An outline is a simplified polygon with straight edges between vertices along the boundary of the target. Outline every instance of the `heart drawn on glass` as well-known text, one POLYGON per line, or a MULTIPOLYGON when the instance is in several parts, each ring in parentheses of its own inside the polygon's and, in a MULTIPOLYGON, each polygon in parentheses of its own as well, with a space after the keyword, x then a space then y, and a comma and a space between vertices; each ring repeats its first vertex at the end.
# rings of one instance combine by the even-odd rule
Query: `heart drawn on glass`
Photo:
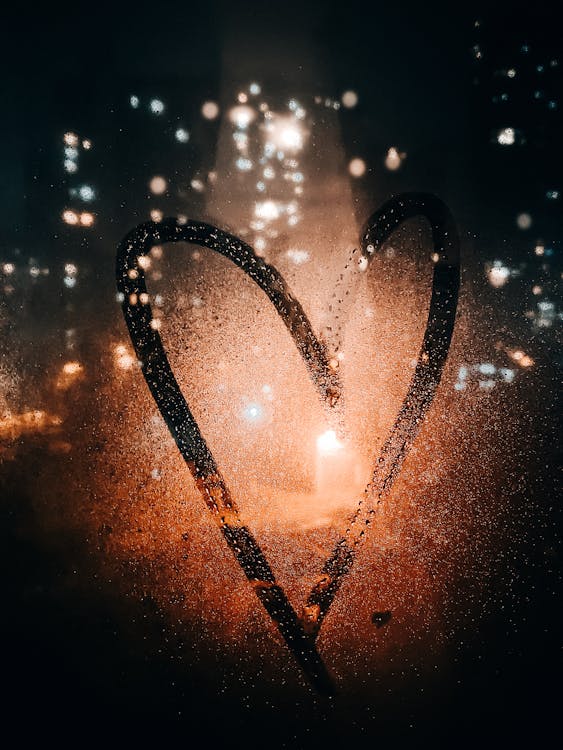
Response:
POLYGON ((255 254, 251 247, 236 237, 205 223, 194 221, 180 223, 175 219, 143 223, 129 233, 118 247, 116 271, 118 289, 122 297, 122 309, 143 374, 163 418, 195 480, 197 487, 254 590, 313 686, 322 694, 333 692, 332 681, 315 645, 323 621, 344 577, 351 569, 358 547, 365 535, 378 504, 388 495, 433 400, 443 371, 453 334, 460 282, 458 234, 451 214, 443 202, 431 194, 407 193, 392 198, 369 218, 360 236, 361 263, 369 263, 396 229, 409 218, 424 217, 432 230, 434 270, 428 318, 414 373, 392 428, 375 462, 371 479, 349 523, 320 572, 300 615, 293 608, 250 529, 242 522, 236 505, 173 373, 158 331, 151 326, 152 317, 143 269, 139 261, 155 245, 172 242, 185 242, 206 247, 223 255, 239 267, 265 292, 289 331, 332 423, 337 422, 342 390, 338 375, 331 367, 326 346, 315 334, 299 302, 293 297, 280 273, 255 254))

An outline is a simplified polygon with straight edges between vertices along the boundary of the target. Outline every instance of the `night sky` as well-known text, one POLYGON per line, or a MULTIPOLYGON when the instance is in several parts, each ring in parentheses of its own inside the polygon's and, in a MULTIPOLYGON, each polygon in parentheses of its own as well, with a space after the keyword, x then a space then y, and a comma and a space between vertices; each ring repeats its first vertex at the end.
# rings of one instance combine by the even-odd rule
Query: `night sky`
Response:
MULTIPOLYGON (((69 745, 175 739, 187 746, 341 747, 348 746, 522 746, 545 741, 558 726, 560 635, 560 513, 557 495, 559 385, 561 370, 561 260, 563 181, 563 54, 557 2, 463 3, 262 2, 150 3, 66 4, 4 9, 2 42, 4 111, 0 123, 0 491, 2 499, 4 731, 25 739, 69 745), (150 452, 131 426, 130 455, 124 431, 113 445, 117 428, 139 417, 119 404, 109 348, 128 338, 115 295, 115 255, 118 242, 156 207, 152 175, 165 175, 171 186, 156 201, 165 216, 188 215, 243 234, 237 203, 246 183, 222 171, 229 109, 251 81, 258 81, 274 112, 296 96, 320 128, 303 163, 310 216, 326 216, 335 200, 335 225, 350 205, 350 221, 358 225, 394 194, 411 191, 438 194, 454 215, 462 243, 462 298, 458 341, 447 376, 448 402, 436 409, 469 434, 449 456, 450 472, 438 494, 475 524, 464 528, 447 601, 471 601, 478 582, 458 573, 465 558, 488 558, 472 614, 452 618, 455 646, 439 655, 434 673, 412 680, 403 664, 372 693, 359 665, 339 704, 316 699, 307 686, 254 672, 252 651, 230 661, 198 632, 199 621, 163 604, 165 587, 153 570, 143 578, 143 562, 123 564, 125 542, 109 543, 117 528, 103 513, 116 513, 108 485, 143 495, 142 461, 150 452), (463 476, 478 477, 480 455, 487 488, 474 493, 483 510, 464 510, 463 476), (64 136, 69 133, 81 138, 78 176, 65 166, 64 136), (34 410, 61 416, 62 422, 30 428, 18 417, 34 410), (63 217, 66 211, 91 212, 92 226, 77 226, 63 217), (68 360, 85 364, 74 387, 62 365, 68 360), (398 170, 384 166, 391 147, 403 155, 398 170), (218 118, 202 117, 203 102, 219 102, 218 118), (346 165, 360 157, 366 172, 355 178, 346 165), (234 187, 231 200, 222 199, 216 179, 234 187), (358 92, 355 107, 340 105, 345 91, 358 92), (75 191, 86 183, 94 188, 92 202, 75 191), (155 99, 166 104, 162 114, 147 110, 155 99), (74 509, 79 496, 89 508, 74 509)), ((268 256, 300 290, 296 268, 282 266, 294 236, 288 228, 273 240, 268 256)), ((387 306, 387 317, 410 315, 405 288, 387 306)), ((200 608, 214 607, 198 578, 200 608)), ((214 305, 221 296, 224 269, 210 264, 219 277, 214 305)), ((346 235, 337 225, 327 230, 329 239, 346 235)), ((132 392, 147 395, 139 373, 132 392)), ((323 263, 337 257, 327 241, 323 263)), ((255 244, 260 230, 251 230, 244 239, 255 244)), ((170 266, 181 281, 185 267, 170 266)))

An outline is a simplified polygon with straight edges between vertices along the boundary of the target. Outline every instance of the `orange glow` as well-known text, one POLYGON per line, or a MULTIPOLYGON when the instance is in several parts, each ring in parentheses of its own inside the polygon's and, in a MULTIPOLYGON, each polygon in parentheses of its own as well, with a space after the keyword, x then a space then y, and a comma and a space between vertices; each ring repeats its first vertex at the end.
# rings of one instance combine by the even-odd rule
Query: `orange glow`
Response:
POLYGON ((63 212, 62 217, 64 222, 70 225, 77 225, 79 222, 79 216, 75 211, 67 209, 63 212))
POLYGON ((63 372, 68 375, 76 375, 83 371, 82 365, 78 362, 72 361, 64 364, 63 368, 63 372))
POLYGON ((317 447, 320 454, 329 455, 334 454, 341 450, 342 445, 336 436, 336 432, 332 430, 328 430, 322 434, 317 439, 317 447))
POLYGON ((129 370, 132 368, 136 361, 135 357, 130 352, 128 348, 124 344, 115 345, 114 352, 114 364, 120 369, 125 370, 129 370))
POLYGON ((509 351, 508 353, 511 358, 520 366, 524 368, 528 368, 534 365, 534 360, 527 354, 520 350, 516 350, 514 351, 509 351))
POLYGON ((0 417, 0 437, 13 440, 26 433, 44 432, 53 428, 57 428, 63 423, 59 417, 42 410, 29 410, 18 414, 14 414, 9 412, 0 417))
POLYGON ((84 373, 84 367, 77 361, 69 361, 64 364, 60 375, 56 382, 56 387, 61 390, 66 390, 76 382, 84 373))

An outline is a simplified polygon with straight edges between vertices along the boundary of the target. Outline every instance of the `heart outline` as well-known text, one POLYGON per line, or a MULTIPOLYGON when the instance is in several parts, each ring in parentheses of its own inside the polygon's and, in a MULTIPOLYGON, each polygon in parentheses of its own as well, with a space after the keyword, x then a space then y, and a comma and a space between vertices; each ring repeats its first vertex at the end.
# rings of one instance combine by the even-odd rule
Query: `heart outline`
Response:
POLYGON ((344 577, 351 569, 357 549, 375 511, 372 500, 377 495, 376 505, 388 495, 431 404, 440 381, 453 334, 460 282, 459 241, 453 218, 445 204, 434 195, 423 193, 406 193, 390 199, 368 219, 361 234, 362 258, 370 261, 402 222, 417 216, 426 218, 431 227, 435 257, 431 301, 423 340, 412 379, 392 429, 379 454, 372 477, 344 535, 338 540, 313 588, 299 618, 276 579, 254 536, 242 523, 235 504, 174 376, 158 331, 151 327, 152 315, 150 304, 141 304, 141 295, 147 294, 144 272, 138 260, 155 245, 181 241, 204 246, 225 256, 242 269, 267 295, 291 334, 331 420, 335 420, 341 407, 341 385, 336 372, 331 369, 325 344, 317 338, 307 317, 279 272, 256 255, 251 247, 236 237, 203 222, 189 221, 181 224, 175 219, 143 223, 127 234, 118 247, 116 269, 118 291, 122 296, 122 310, 147 385, 207 505, 218 524, 228 544, 263 605, 312 684, 322 695, 333 692, 331 678, 314 644, 323 621, 344 577))

